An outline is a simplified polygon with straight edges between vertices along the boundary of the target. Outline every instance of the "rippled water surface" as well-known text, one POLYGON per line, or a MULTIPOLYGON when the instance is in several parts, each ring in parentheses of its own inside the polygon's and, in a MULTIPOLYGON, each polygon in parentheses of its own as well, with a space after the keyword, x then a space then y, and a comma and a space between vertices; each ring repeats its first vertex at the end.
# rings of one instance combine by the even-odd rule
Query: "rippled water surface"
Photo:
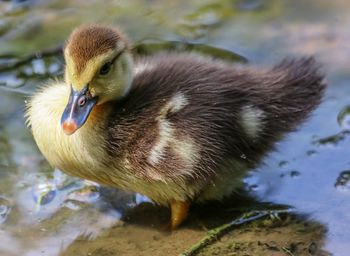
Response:
POLYGON ((236 228, 211 245, 201 249, 198 255, 350 255, 350 158, 349 153, 350 131, 350 2, 345 0, 326 1, 240 0, 222 0, 160 1, 156 0, 62 1, 28 1, 0 1, 0 255, 165 255, 176 255, 190 248, 206 235, 206 230, 219 226, 255 209, 293 209, 291 213, 262 218, 236 228), (171 233, 163 231, 169 215, 167 210, 153 205, 143 196, 102 187, 94 183, 67 176, 49 166, 38 150, 23 118, 26 99, 45 81, 62 75, 63 62, 59 49, 73 27, 84 22, 103 22, 120 26, 135 44, 137 53, 150 53, 159 49, 196 50, 232 61, 242 60, 231 52, 244 56, 252 64, 269 67, 286 56, 315 55, 327 76, 329 87, 324 101, 310 119, 278 145, 278 151, 270 154, 262 167, 251 172, 245 179, 245 193, 221 204, 211 204, 193 207, 188 221, 178 230, 171 233))

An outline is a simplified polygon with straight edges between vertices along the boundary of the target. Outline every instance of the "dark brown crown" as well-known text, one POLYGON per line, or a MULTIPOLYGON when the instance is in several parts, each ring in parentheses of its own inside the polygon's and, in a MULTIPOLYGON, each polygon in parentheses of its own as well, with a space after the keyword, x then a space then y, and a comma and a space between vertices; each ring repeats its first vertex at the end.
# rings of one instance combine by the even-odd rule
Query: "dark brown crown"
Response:
POLYGON ((120 31, 114 28, 106 26, 98 25, 86 25, 77 28, 72 32, 66 44, 66 49, 68 49, 70 57, 72 58, 76 66, 77 72, 80 73, 84 69, 87 62, 91 59, 110 50, 112 50, 116 48, 118 41, 122 40, 126 46, 128 45, 127 41, 120 31))

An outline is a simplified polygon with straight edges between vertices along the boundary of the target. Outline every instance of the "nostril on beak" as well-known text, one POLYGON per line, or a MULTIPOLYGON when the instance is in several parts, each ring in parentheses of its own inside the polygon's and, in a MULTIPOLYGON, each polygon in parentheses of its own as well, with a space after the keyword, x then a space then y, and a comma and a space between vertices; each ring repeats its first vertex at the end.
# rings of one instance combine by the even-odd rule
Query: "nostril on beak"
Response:
POLYGON ((78 128, 77 124, 71 119, 69 119, 65 121, 62 125, 63 130, 66 135, 70 135, 74 133, 78 128))

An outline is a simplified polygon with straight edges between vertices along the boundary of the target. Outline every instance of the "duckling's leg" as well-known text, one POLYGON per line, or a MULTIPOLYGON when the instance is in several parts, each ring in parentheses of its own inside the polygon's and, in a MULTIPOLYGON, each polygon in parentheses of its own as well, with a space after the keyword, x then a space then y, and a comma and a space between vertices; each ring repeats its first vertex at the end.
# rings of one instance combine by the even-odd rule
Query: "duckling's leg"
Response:
POLYGON ((185 201, 180 201, 172 200, 170 203, 171 210, 171 214, 170 227, 172 230, 177 228, 187 217, 189 209, 190 203, 185 201))

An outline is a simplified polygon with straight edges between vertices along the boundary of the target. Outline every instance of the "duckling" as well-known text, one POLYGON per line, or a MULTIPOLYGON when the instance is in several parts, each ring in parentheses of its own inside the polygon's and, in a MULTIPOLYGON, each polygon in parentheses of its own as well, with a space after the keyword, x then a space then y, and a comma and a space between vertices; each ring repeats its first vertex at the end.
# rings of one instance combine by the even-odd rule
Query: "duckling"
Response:
POLYGON ((169 206, 171 210, 170 226, 173 230, 186 219, 191 203, 209 200, 220 200, 228 196, 241 184, 241 180, 249 169, 256 167, 265 155, 274 148, 274 144, 309 116, 310 112, 320 103, 326 84, 313 57, 285 60, 271 69, 261 69, 245 66, 236 67, 224 62, 192 53, 160 53, 149 57, 133 58, 129 42, 121 32, 113 27, 98 25, 86 25, 74 29, 64 48, 65 68, 64 81, 50 82, 35 94, 28 104, 27 120, 39 149, 50 164, 69 174, 110 186, 141 193, 161 205, 169 206))

